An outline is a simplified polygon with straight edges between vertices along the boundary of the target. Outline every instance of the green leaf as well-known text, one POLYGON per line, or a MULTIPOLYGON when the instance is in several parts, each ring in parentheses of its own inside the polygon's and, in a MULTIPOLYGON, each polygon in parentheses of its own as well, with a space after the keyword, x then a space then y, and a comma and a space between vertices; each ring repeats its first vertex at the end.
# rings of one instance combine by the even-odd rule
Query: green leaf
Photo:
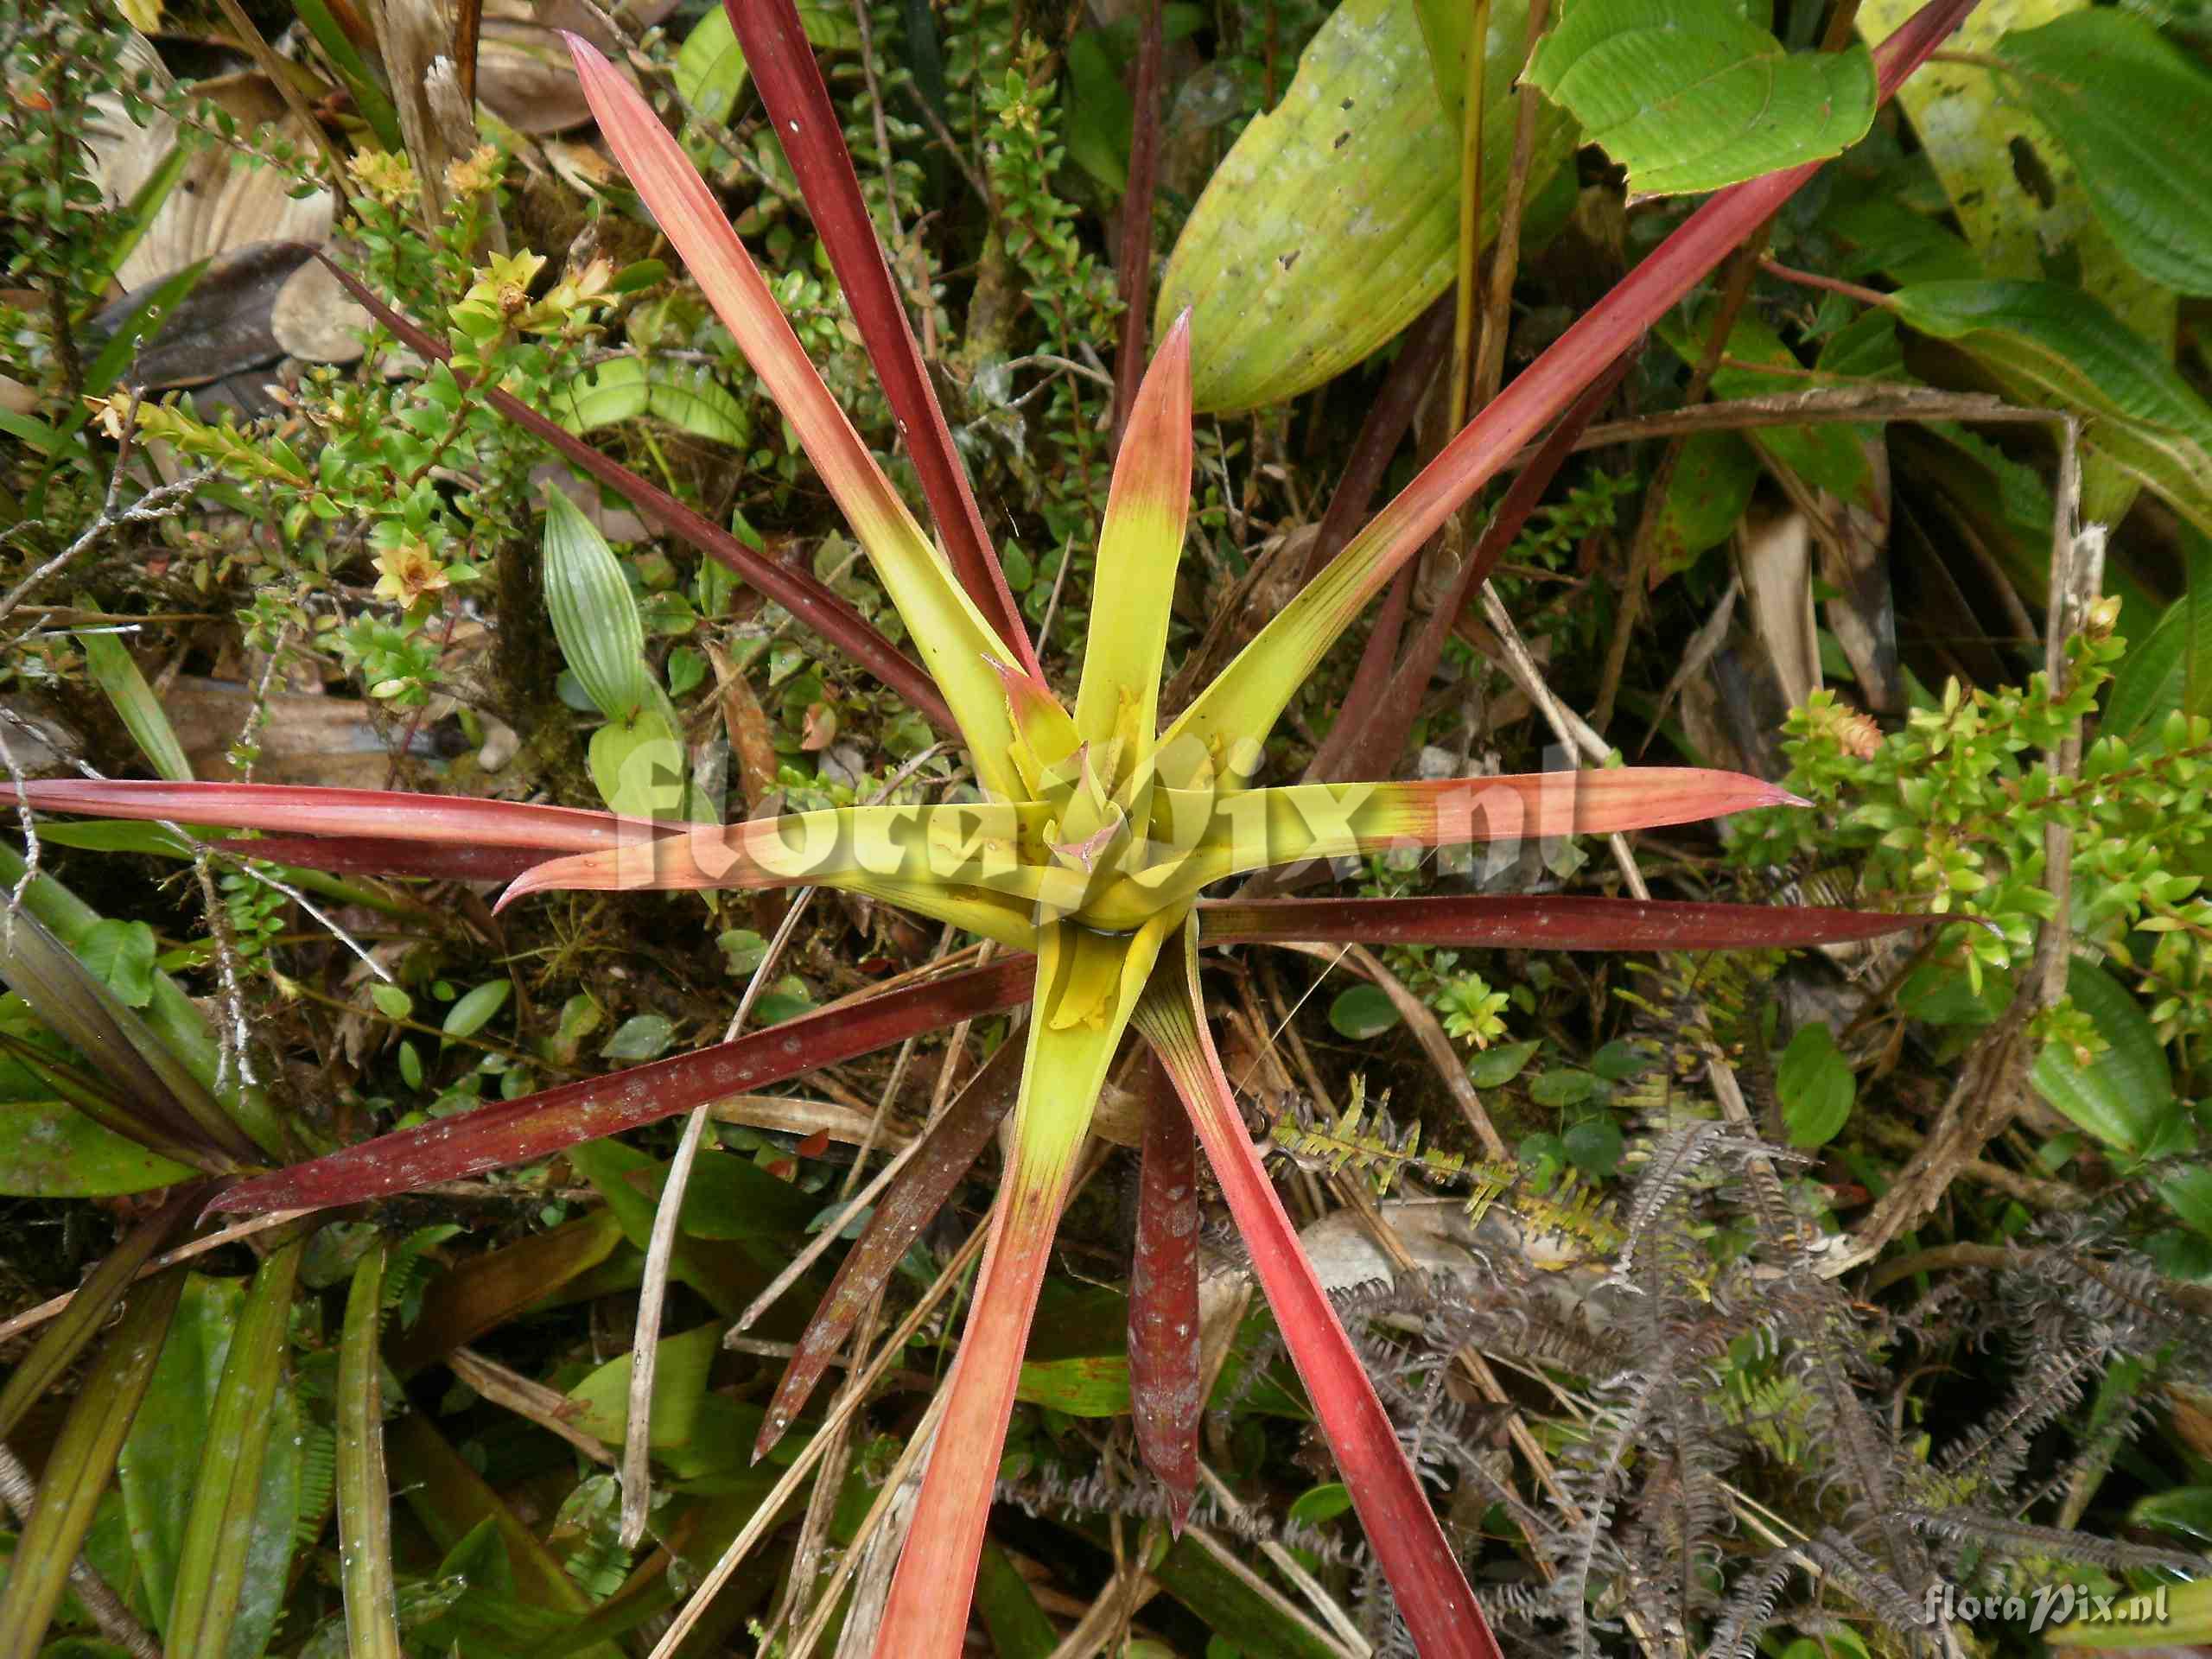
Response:
POLYGON ((1065 55, 1071 92, 1066 124, 1066 147, 1070 156, 1107 188, 1118 193, 1125 188, 1134 120, 1134 105, 1116 60, 1101 29, 1088 29, 1077 33, 1068 42, 1065 55))
POLYGON ((989 1636, 992 1652, 1003 1659, 1048 1659, 1058 1645, 1058 1631, 1038 1605, 1030 1586, 1002 1550, 987 1541, 980 1557, 975 1593, 976 1608, 989 1636))
POLYGON ((649 416, 702 438, 743 449, 751 441, 752 422, 743 406, 700 366, 684 366, 633 356, 609 359, 563 384, 549 405, 555 418, 569 431, 581 434, 628 420, 649 416))
POLYGON ((136 1567, 149 1605, 163 1626, 176 1592, 178 1567, 213 1406, 245 1294, 239 1282, 188 1274, 153 1373, 150 1396, 121 1452, 118 1473, 136 1567))
POLYGON ((134 741, 158 775, 172 782, 189 780, 193 776, 190 765, 160 702, 119 638, 111 632, 81 629, 76 636, 85 652, 88 675, 110 700, 134 741))
POLYGON ((1124 1415, 1130 1410, 1131 1395, 1126 1354, 1116 1354, 1023 1363, 1015 1394, 1016 1400, 1048 1408, 1074 1417, 1096 1418, 1124 1415))
POLYGON ((1777 1090, 1789 1144, 1808 1149, 1827 1144, 1843 1128, 1855 1103, 1856 1078, 1834 1044, 1833 1033, 1826 1024, 1808 1024, 1796 1032, 1777 1067, 1777 1090))
POLYGON ((2212 1486, 2196 1485, 2177 1488, 2139 1500, 2129 1511, 2129 1520, 2136 1525, 2156 1527, 2202 1543, 2212 1543, 2212 1486))
POLYGON ((401 1659, 391 1532, 390 1488, 384 1452, 384 1368, 379 1344, 388 1244, 378 1236, 357 1265, 349 1287, 340 1340, 337 1389, 334 1401, 340 1557, 347 1649, 353 1659, 401 1659))
POLYGON ((2144 1612, 2129 1619, 2093 1619, 2078 1616, 2043 1632, 2043 1639, 2054 1648, 2091 1647, 2101 1649, 2154 1649, 2170 1650, 2212 1640, 2212 1580, 2198 1580, 2158 1590, 2164 1596, 2164 1618, 2154 1618, 2152 1595, 2124 1594, 2115 1601, 2114 1612, 2126 1614, 2139 1603, 2144 1612))
POLYGON ((702 805, 695 800, 685 753, 671 715, 650 706, 606 724, 594 734, 588 752, 594 784, 610 809, 628 817, 661 820, 690 819, 702 822, 707 816, 702 805))
POLYGON ((125 1005, 137 1010, 145 1008, 151 1001, 158 944, 151 926, 143 923, 105 919, 94 925, 75 947, 76 954, 90 970, 104 981, 125 1005))
POLYGON ((2133 641, 2109 691, 2100 730, 2107 735, 2127 736, 2139 731, 2156 732, 2169 715, 2177 710, 2193 715, 2212 714, 2212 539, 2184 531, 2190 565, 2186 590, 2140 641, 2133 641))
POLYGON ((36 1503, 17 1541, 16 1552, 0 1595, 0 1654, 35 1655, 66 1589, 67 1572, 81 1549, 101 1494, 109 1485, 121 1447, 149 1388, 186 1275, 175 1268, 133 1287, 124 1311, 75 1397, 41 1471, 36 1503))
POLYGON ((1374 985, 1362 984, 1351 987, 1338 995, 1329 1011, 1331 1026, 1341 1035, 1354 1040, 1369 1040, 1387 1032, 1401 1023, 1398 1011, 1387 995, 1374 985))
MULTIPOLYGON (((1344 0, 1313 39, 1281 104, 1247 126, 1207 186, 1169 257, 1154 314, 1156 336, 1192 308, 1193 401, 1199 412, 1219 412, 1278 403, 1331 378, 1389 342, 1452 283, 1458 248, 1459 148, 1457 124, 1440 120, 1436 74, 1421 28, 1406 0, 1344 0)), ((1526 0, 1497 0, 1485 49, 1483 235, 1494 236, 1507 180, 1516 113, 1510 87, 1522 63, 1526 0)), ((1548 105, 1540 111, 1526 180, 1538 191, 1574 148, 1573 123, 1548 105)))
POLYGON ((1726 539, 1741 517, 1761 474, 1758 455, 1743 436, 1732 431, 1696 433, 1685 441, 1673 483, 1661 508, 1654 531, 1654 582, 1688 569, 1700 554, 1726 539))
MULTIPOLYGON (((2116 248, 2093 212, 2087 190, 2063 149, 2020 99, 2008 78, 1978 62, 1939 60, 1927 63, 1899 88, 1898 99, 1986 276, 2031 280, 2059 276, 2107 308, 2171 357, 2176 334, 2177 303, 2173 292, 2145 277, 2116 248)), ((2087 9, 2088 0, 1981 0, 1946 43, 1961 54, 1994 54, 2009 31, 2029 29, 2087 9)), ((2117 524, 2139 484, 2133 474, 2094 450, 2084 458, 2084 504, 2088 518, 2117 524)), ((1864 0, 1857 13, 1857 28, 1870 41, 1885 36, 1915 12, 1919 0, 1864 0)))
POLYGON ((748 67, 725 9, 711 6, 688 35, 678 52, 672 69, 678 94, 689 110, 713 123, 727 124, 748 80, 748 67))
POLYGON ((1535 55, 1528 78, 1580 120, 1588 138, 1628 169, 1630 191, 1646 195, 1710 191, 1775 170, 1836 155, 1869 130, 1877 99, 1872 56, 1862 44, 1835 53, 1788 54, 1770 32, 1748 22, 1731 0, 1574 0, 1535 55))
POLYGON ((0 1193, 14 1196, 54 1198, 107 1197, 143 1192, 190 1179, 198 1172, 144 1148, 96 1122, 67 1102, 54 1100, 26 1100, 0 1103, 0 1193))
POLYGON ((1959 343, 2025 405, 2069 409, 2085 416, 2084 448, 2160 495, 2197 529, 2212 534, 2212 406, 2179 376, 2157 346, 2133 330, 2082 289, 2056 283, 1999 281, 1922 283, 1897 290, 1891 299, 1906 324, 1921 332, 1959 343))
POLYGON ((2200 130, 2212 107, 2212 73, 2162 36, 2149 22, 2124 10, 2098 8, 2061 17, 2040 28, 2008 33, 1998 45, 1998 55, 2020 73, 2010 92, 2024 101, 2064 148, 2104 232, 2143 276, 2185 295, 2212 296, 2212 147, 2179 141, 2181 135, 2200 130))
POLYGON ((1516 1077, 1541 1047, 1540 1041, 1533 1039, 1497 1046, 1469 1058, 1466 1069, 1470 1082, 1478 1088, 1499 1088, 1516 1077))
POLYGON ((564 493, 550 489, 543 541, 545 604, 563 658, 595 705, 610 721, 625 721, 653 704, 657 689, 645 658, 645 637, 637 607, 620 564, 605 538, 564 493))
MULTIPOLYGON (((722 1326, 712 1324, 659 1340, 654 1372, 649 1443, 656 1451, 687 1445, 693 1437, 706 1395, 709 1369, 721 1351, 722 1326)), ((625 1436, 632 1356, 626 1353, 598 1368, 569 1392, 569 1397, 582 1407, 575 1425, 613 1446, 621 1444, 625 1436)))
POLYGON ((500 978, 475 987, 458 999, 447 1012, 442 1028, 447 1038, 463 1039, 475 1035, 502 1008, 513 991, 512 981, 500 978))
POLYGON ((1611 1177, 1617 1170, 1624 1149, 1620 1127, 1609 1116, 1596 1116, 1585 1119, 1568 1128, 1561 1139, 1567 1160, 1586 1173, 1599 1179, 1611 1177))
POLYGON ((2077 959, 2070 965, 2067 991, 2073 1002, 2090 1016, 2107 1047, 2084 1062, 2058 1044, 2048 1045, 2035 1063, 2031 1079, 2043 1098, 2106 1146, 2132 1154, 2142 1153, 2156 1141, 2177 1108, 2167 1057, 2145 1013, 2130 993, 2100 966, 2077 959))
POLYGON ((657 1058, 673 1044, 675 1031, 673 1022, 663 1015, 648 1014, 632 1016, 618 1027, 599 1051, 601 1057, 632 1065, 657 1058))
POLYGON ((177 1565, 176 1592, 165 1627, 168 1659, 227 1659, 234 1651, 250 1656, 264 1652, 284 1597, 297 1517, 299 1468, 296 1408, 283 1382, 289 1326, 303 1238, 296 1237, 264 1258, 230 1341, 221 1378, 200 1445, 202 1452, 177 1565))

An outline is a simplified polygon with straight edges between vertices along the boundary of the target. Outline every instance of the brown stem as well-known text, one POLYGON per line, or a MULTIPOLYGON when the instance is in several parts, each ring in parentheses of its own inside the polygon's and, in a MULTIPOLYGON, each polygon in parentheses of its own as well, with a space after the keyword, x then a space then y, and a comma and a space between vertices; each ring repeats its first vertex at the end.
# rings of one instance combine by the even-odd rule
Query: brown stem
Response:
MULTIPOLYGON (((1520 235, 1541 96, 1524 77, 1518 92, 1514 149, 1489 271, 1489 286, 1474 382, 1478 408, 1496 396, 1501 383, 1512 289, 1517 272, 1520 235)), ((1528 19, 1524 61, 1532 60, 1548 20, 1548 0, 1531 0, 1528 19)))
POLYGON ((1141 380, 1146 360, 1151 281, 1152 230, 1160 137, 1157 105, 1164 53, 1161 0, 1153 0, 1143 10, 1132 92, 1135 112, 1128 174, 1122 207, 1118 289, 1124 308, 1116 366, 1113 433, 1117 451, 1141 380))

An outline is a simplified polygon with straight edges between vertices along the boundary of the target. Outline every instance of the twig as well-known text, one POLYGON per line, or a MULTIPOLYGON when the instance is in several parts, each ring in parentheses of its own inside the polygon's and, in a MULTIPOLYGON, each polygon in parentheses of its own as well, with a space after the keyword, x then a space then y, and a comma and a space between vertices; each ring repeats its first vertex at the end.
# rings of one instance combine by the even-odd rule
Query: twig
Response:
MULTIPOLYGON (((149 1261, 138 1271, 132 1282, 149 1278, 167 1268, 314 1213, 311 1210, 297 1209, 274 1211, 238 1223, 175 1249, 149 1261)), ((78 1293, 72 1290, 0 1322, 0 1344, 6 1344, 66 1312, 78 1293)))
POLYGON ((1454 300, 1454 324, 1448 429, 1455 433, 1466 423, 1476 379, 1476 326, 1484 168, 1483 128, 1487 79, 1487 42, 1491 21, 1491 0, 1472 0, 1462 75, 1459 216, 1454 300))
MULTIPOLYGON (((662 1191, 649 1241, 640 1287, 628 1393, 625 1440, 620 1471, 622 1504, 619 1538, 625 1549, 634 1549, 643 1537, 650 1499, 650 1427, 661 1321, 677 1231, 690 1177, 711 1109, 704 1103, 690 1113, 662 1191)), ((799 891, 749 980, 721 1040, 734 1041, 808 908, 815 887, 799 891)))
POLYGON ((599 1438, 577 1427, 571 1420, 578 1403, 558 1391, 535 1382, 466 1346, 450 1351, 445 1361, 458 1379, 486 1401, 515 1413, 569 1442, 589 1459, 601 1464, 613 1464, 613 1455, 599 1438))
MULTIPOLYGON (((2056 817, 2044 826, 2044 884, 2052 901, 2050 914, 2039 929, 2035 953, 2011 1005, 1976 1042, 1925 1141, 1851 1236, 1850 1249, 1837 1252, 1820 1270, 1831 1278, 1873 1259, 1891 1240, 1934 1207, 1957 1174, 2010 1120, 2020 1099, 2034 1056, 2032 1020, 2063 999, 2071 954, 2071 830, 2056 817)), ((2067 642, 2085 626, 2101 590, 2106 529, 2080 523, 2082 480, 2079 423, 2069 417, 2062 424, 2051 557, 2050 609, 2046 628, 2045 671, 2055 696, 2064 685, 2067 642)), ((2077 720, 2061 742, 2044 754, 2050 779, 2063 783, 2077 774, 2082 752, 2082 723, 2077 720)))
MULTIPOLYGON (((1261 1553, 1303 1594, 1347 1651, 1361 1659, 1367 1659, 1374 1649, 1352 1618, 1278 1541, 1264 1537, 1260 1544, 1261 1553)), ((1229 1518, 1233 1530, 1241 1530, 1247 1522, 1247 1510, 1221 1478, 1202 1460, 1197 1465, 1200 1478, 1229 1518)))
MULTIPOLYGON (((712 1113, 712 1102, 691 1109, 660 1195, 641 1280, 628 1399, 621 1476, 623 1498, 620 1538, 625 1548, 634 1548, 643 1536, 650 1497, 650 1424, 662 1313, 679 1219, 696 1155, 712 1113)), ((800 888, 750 978, 725 1033, 723 1042, 734 1041, 818 888, 800 888)), ((944 749, 943 742, 931 745, 912 758, 881 786, 868 804, 880 804, 944 749)))
MULTIPOLYGON (((1514 148, 1497 230, 1493 241, 1485 308, 1474 379, 1477 407, 1495 397, 1502 380, 1503 355, 1508 334, 1512 289, 1517 275, 1520 234, 1541 95, 1524 73, 1518 89, 1514 148)), ((1524 62, 1532 61, 1548 20, 1548 0, 1531 0, 1525 32, 1524 62)), ((1479 49, 1478 42, 1471 40, 1471 54, 1479 49)))

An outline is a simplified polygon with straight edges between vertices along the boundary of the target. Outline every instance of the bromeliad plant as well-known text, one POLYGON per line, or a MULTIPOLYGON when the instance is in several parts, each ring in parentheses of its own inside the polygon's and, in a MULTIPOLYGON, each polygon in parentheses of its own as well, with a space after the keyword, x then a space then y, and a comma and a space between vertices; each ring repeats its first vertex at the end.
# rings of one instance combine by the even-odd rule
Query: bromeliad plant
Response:
MULTIPOLYGON (((1758 779, 1697 769, 1622 770, 1416 784, 1262 786, 1262 741, 1307 676, 1374 594, 1442 524, 1813 171, 1803 167, 1719 194, 1499 397, 1163 731, 1159 709, 1169 609, 1191 494, 1190 336, 1179 322, 1160 345, 1134 406, 1097 541, 1090 639, 1071 708, 1056 696, 1018 620, 873 235, 830 102, 788 0, 730 0, 739 36, 893 403, 943 536, 934 546, 830 396, 723 214, 678 145, 615 67, 572 39, 581 83, 626 175, 734 335, 847 517, 918 647, 927 678, 832 595, 763 560, 502 393, 493 402, 747 576, 901 689, 961 741, 989 798, 977 805, 859 807, 721 827, 679 825, 554 807, 282 786, 48 782, 28 786, 32 806, 237 826, 272 834, 236 848, 304 867, 512 880, 503 903, 545 889, 839 887, 905 906, 1012 948, 1000 962, 710 1049, 423 1126, 231 1185, 213 1206, 249 1212, 357 1202, 540 1156, 1027 1000, 1030 1006, 1009 1162, 942 1424, 876 1649, 884 1656, 957 1655, 1028 1328, 1095 1102, 1132 1026, 1151 1046, 1211 1163, 1418 1648, 1430 1656, 1497 1654, 1457 1560, 1249 1139, 1207 1030, 1199 950, 1238 942, 1349 940, 1579 949, 1768 947, 1873 936, 1905 919, 1830 911, 1585 899, 1207 899, 1208 887, 1242 873, 1339 855, 1673 824, 1790 799, 1758 779)), ((1197 1386, 1195 1323, 1172 1316, 1194 1240, 1139 1224, 1151 1248, 1136 1274, 1133 1368, 1162 1386, 1138 1388, 1140 1444, 1187 1503, 1197 1386)), ((1159 1112, 1147 1132, 1147 1204, 1188 1204, 1190 1132, 1159 1112)), ((1885 95, 1948 32, 1972 0, 1935 0, 1878 54, 1885 95)), ((797 1361, 763 1443, 788 1422, 805 1381, 797 1361)), ((363 296, 420 351, 441 348, 363 296)))

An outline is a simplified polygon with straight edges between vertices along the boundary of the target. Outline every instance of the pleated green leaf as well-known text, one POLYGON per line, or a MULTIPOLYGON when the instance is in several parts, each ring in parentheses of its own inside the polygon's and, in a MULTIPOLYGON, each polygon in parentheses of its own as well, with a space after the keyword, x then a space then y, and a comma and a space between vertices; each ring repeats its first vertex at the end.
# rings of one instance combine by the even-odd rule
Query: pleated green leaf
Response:
POLYGON ((2065 148, 2101 226, 2120 251, 2142 275, 2186 295, 2212 296, 2212 148, 2177 139, 2212 117, 2212 73, 2163 37, 2151 22, 2127 11, 2100 8, 2076 12, 2037 28, 2008 33, 1999 44, 1998 54, 2019 73, 2011 94, 2028 106, 2065 148))
POLYGON ((1626 168, 1634 194, 1662 194, 1712 191, 1777 169, 1834 156, 1866 133, 1878 100, 1872 57, 1861 44, 1834 53, 1788 53, 1770 32, 1748 21, 1733 0, 1573 0, 1530 65, 1529 79, 1580 120, 1587 138, 1626 168))

